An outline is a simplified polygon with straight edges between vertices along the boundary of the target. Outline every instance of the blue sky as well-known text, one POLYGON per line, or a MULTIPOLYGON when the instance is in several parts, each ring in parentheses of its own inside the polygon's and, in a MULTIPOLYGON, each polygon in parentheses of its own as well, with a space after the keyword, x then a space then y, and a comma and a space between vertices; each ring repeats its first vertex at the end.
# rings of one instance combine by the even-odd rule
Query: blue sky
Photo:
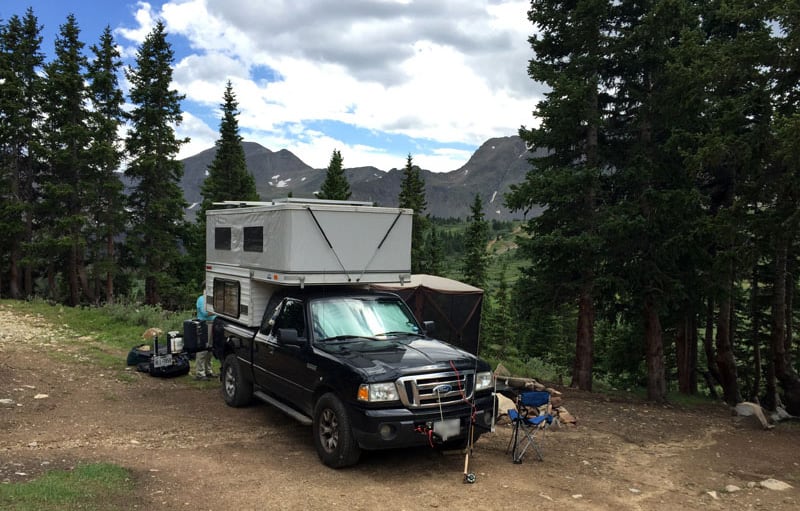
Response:
POLYGON ((212 146, 218 136, 220 105, 226 81, 231 80, 239 105, 240 131, 245 140, 257 142, 271 150, 288 149, 312 167, 327 168, 333 149, 340 150, 346 168, 371 165, 383 170, 403 167, 408 154, 423 168, 440 173, 459 169, 482 143, 492 137, 515 135, 520 125, 534 126, 533 110, 542 90, 526 76, 526 65, 532 54, 527 39, 534 30, 526 15, 530 1, 504 0, 185 0, 140 2, 124 0, 0 0, 0 19, 23 15, 30 6, 44 28, 43 52, 51 58, 54 36, 70 12, 75 15, 86 47, 96 43, 105 25, 110 26, 128 64, 132 64, 136 49, 158 19, 164 20, 175 57, 173 86, 187 98, 183 101, 184 122, 176 128, 179 136, 192 138, 178 156, 185 158, 212 146))

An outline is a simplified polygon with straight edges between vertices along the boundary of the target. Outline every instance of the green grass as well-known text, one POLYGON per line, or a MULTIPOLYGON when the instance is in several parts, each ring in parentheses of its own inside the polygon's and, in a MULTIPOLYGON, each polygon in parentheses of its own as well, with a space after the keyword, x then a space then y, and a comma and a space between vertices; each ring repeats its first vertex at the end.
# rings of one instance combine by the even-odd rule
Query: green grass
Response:
MULTIPOLYGON (((59 342, 84 345, 85 349, 79 354, 99 366, 110 369, 117 368, 124 372, 125 366, 125 358, 132 347, 143 343, 142 334, 150 327, 160 328, 165 333, 163 338, 166 342, 166 332, 173 330, 182 331, 184 320, 193 317, 194 311, 169 312, 158 307, 126 304, 123 303, 98 307, 80 307, 72 308, 61 305, 54 305, 42 300, 20 301, 0 300, 0 306, 8 307, 18 312, 39 316, 54 326, 59 342)), ((63 355, 71 360, 73 355, 63 355)))
POLYGON ((7 511, 66 511, 70 510, 99 511, 127 510, 131 508, 131 500, 135 495, 134 491, 135 485, 130 473, 125 469, 112 464, 97 464, 81 465, 70 471, 62 470, 51 471, 30 482, 0 485, 0 509, 7 511))
MULTIPOLYGON (((38 300, 24 301, 0 300, 0 307, 18 313, 39 317, 49 326, 47 337, 60 344, 80 345, 83 349, 64 351, 48 350, 48 356, 65 363, 89 364, 112 372, 119 381, 131 383, 138 379, 127 367, 126 360, 129 349, 144 342, 141 335, 148 327, 156 327, 165 331, 182 330, 183 321, 193 316, 194 311, 170 312, 154 307, 119 305, 71 308, 38 300)), ((32 481, 23 483, 0 484, 0 511, 62 511, 66 510, 109 511, 130 509, 135 485, 128 471, 121 467, 109 464, 81 465, 70 471, 53 470, 32 481)), ((188 379, 187 385, 203 387, 217 386, 219 382, 197 382, 188 379)), ((118 396, 109 393, 104 399, 117 400, 118 396)), ((215 371, 219 371, 219 363, 214 363, 215 371)))
MULTIPOLYGON (((80 344, 83 348, 77 353, 83 363, 89 363, 109 371, 116 371, 115 376, 119 381, 130 383, 138 380, 126 365, 127 355, 131 348, 145 342, 142 338, 144 331, 152 327, 159 328, 165 333, 163 338, 166 342, 166 332, 173 330, 183 331, 183 321, 194 316, 194 310, 172 312, 149 306, 120 304, 97 307, 80 307, 72 308, 61 305, 54 305, 42 300, 21 301, 11 300, 0 300, 0 306, 22 313, 40 317, 52 325, 52 336, 57 338, 59 343, 80 344)), ((73 363, 77 361, 75 353, 53 351, 47 355, 64 363, 73 363)), ((203 388, 219 385, 218 381, 195 381, 191 379, 187 384, 203 388)), ((212 360, 214 371, 218 373, 220 369, 220 361, 212 360)), ((194 374, 194 362, 192 362, 190 376, 194 374)))

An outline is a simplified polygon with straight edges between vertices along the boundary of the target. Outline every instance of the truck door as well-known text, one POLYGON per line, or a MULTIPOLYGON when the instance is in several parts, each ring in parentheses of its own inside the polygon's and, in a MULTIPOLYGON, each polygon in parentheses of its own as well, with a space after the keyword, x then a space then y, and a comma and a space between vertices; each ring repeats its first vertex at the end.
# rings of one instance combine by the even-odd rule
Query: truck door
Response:
POLYGON ((274 309, 272 313, 266 312, 263 318, 257 334, 253 337, 252 354, 252 361, 253 379, 256 385, 272 393, 276 391, 278 386, 274 376, 269 370, 268 366, 277 346, 277 340, 271 335, 272 327, 283 305, 279 304, 274 309))
POLYGON ((304 302, 294 298, 285 298, 277 313, 269 323, 269 331, 265 336, 260 332, 257 337, 258 349, 254 357, 256 370, 263 373, 263 386, 273 394, 309 412, 312 392, 311 385, 314 375, 309 359, 311 351, 308 342, 301 346, 284 344, 279 341, 277 335, 279 329, 292 329, 297 331, 298 337, 308 339, 305 317, 304 302))

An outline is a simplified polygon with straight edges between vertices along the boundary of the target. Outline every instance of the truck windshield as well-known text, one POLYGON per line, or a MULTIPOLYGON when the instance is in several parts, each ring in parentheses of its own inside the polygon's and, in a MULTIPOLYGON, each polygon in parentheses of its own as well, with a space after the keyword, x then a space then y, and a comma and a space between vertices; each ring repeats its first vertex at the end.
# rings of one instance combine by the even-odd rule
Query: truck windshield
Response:
POLYGON ((401 335, 419 335, 419 327, 408 309, 402 301, 395 299, 383 299, 348 297, 333 297, 329 299, 319 299, 310 303, 310 311, 315 339, 324 341, 334 339, 361 338, 382 338, 401 335))

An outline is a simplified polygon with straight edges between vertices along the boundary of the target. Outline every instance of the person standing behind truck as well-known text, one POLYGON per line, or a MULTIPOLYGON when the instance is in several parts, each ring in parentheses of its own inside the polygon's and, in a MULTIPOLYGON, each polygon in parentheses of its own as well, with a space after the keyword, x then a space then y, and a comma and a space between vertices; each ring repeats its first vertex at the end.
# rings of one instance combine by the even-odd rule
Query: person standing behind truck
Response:
POLYGON ((195 366, 195 380, 208 380, 214 376, 211 363, 212 355, 210 350, 213 326, 215 315, 209 314, 206 309, 206 295, 205 291, 198 298, 196 302, 197 316, 198 320, 205 322, 207 334, 207 342, 208 350, 198 352, 196 355, 195 366))

